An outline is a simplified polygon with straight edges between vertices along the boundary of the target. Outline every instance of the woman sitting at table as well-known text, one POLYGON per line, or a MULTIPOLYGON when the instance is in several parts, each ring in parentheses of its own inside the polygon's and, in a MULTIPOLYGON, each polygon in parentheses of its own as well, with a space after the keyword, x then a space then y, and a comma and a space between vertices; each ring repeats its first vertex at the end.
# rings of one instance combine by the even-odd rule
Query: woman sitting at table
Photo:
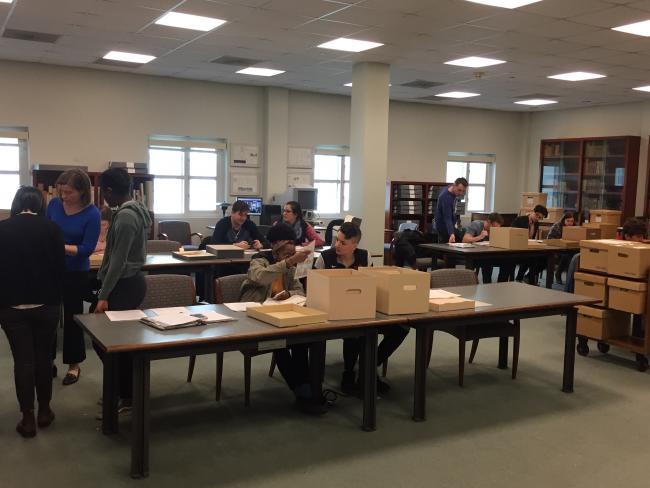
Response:
POLYGON ((63 233, 57 224, 44 217, 45 210, 41 191, 32 187, 21 187, 16 193, 11 207, 10 218, 0 222, 0 322, 9 342, 14 360, 14 376, 16 393, 23 417, 16 427, 17 432, 24 437, 35 437, 36 427, 45 428, 53 422, 55 416, 50 407, 52 392, 52 346, 59 317, 59 307, 65 270, 65 246, 63 233), (38 402, 38 416, 34 416, 35 391, 38 402))
POLYGON ((299 203, 295 201, 289 201, 284 206, 283 211, 282 222, 293 228, 296 236, 295 241, 295 245, 307 245, 313 241, 316 247, 321 247, 325 245, 325 243, 316 232, 312 226, 304 220, 301 207, 299 203))

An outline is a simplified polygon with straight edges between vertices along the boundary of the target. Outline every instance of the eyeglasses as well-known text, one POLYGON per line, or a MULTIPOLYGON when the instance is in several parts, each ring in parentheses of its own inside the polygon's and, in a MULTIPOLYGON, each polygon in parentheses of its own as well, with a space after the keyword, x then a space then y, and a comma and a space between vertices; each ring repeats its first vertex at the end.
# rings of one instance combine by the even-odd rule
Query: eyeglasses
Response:
POLYGON ((283 213, 292 213, 294 212, 290 209, 283 209, 283 213))

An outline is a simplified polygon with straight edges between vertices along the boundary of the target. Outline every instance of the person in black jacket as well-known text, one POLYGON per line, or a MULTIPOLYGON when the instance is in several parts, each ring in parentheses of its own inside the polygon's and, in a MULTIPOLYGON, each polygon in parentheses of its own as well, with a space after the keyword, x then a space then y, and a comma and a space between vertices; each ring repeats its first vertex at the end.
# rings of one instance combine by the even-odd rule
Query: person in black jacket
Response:
POLYGON ((53 360, 52 349, 59 316, 59 305, 61 301, 62 279, 65 272, 65 246, 63 233, 59 227, 44 216, 45 211, 41 191, 32 187, 20 187, 14 198, 9 219, 0 222, 0 323, 7 337, 14 359, 14 375, 16 391, 22 417, 15 429, 24 437, 35 437, 36 427, 45 428, 53 422, 55 415, 51 409, 53 360), (35 395, 38 401, 38 414, 35 419, 34 410, 35 395))
MULTIPOLYGON (((344 268, 355 269, 368 266, 368 254, 366 250, 359 249, 358 245, 362 235, 359 227, 349 221, 342 224, 338 232, 335 246, 323 252, 316 261, 314 267, 318 269, 325 269, 344 268)), ((341 390, 348 395, 360 391, 359 382, 355 381, 355 375, 354 368, 358 359, 363 343, 361 338, 345 338, 343 342, 344 369, 341 382, 341 390)), ((377 365, 383 364, 388 358, 401 344, 408 334, 409 329, 395 325, 381 328, 381 333, 385 336, 377 349, 377 365)), ((381 394, 386 394, 391 386, 377 378, 377 391, 381 394)))
POLYGON ((265 239, 260 233, 255 223, 248 218, 250 210, 249 206, 246 202, 238 200, 232 206, 231 216, 224 217, 218 221, 215 227, 211 241, 211 244, 231 244, 246 249, 253 248, 257 250, 264 248, 265 239))
MULTIPOLYGON (((528 229, 528 239, 535 239, 537 235, 539 227, 539 221, 547 217, 548 215, 548 211, 546 207, 542 205, 536 205, 532 212, 514 219, 511 225, 513 227, 528 229)), ((544 262, 535 262, 530 271, 528 278, 532 285, 532 280, 544 267, 544 262)), ((530 264, 526 262, 527 263, 520 263, 516 278, 516 281, 523 281, 530 264)))

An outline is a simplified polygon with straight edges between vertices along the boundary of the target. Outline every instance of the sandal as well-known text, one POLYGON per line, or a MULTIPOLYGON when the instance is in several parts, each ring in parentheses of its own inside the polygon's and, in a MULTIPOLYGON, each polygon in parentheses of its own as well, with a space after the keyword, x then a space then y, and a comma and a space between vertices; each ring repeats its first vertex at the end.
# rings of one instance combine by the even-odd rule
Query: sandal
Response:
POLYGON ((68 386, 66 385, 71 385, 77 382, 79 379, 81 371, 80 368, 76 370, 76 374, 73 373, 74 370, 69 370, 64 377, 62 381, 62 384, 68 386))

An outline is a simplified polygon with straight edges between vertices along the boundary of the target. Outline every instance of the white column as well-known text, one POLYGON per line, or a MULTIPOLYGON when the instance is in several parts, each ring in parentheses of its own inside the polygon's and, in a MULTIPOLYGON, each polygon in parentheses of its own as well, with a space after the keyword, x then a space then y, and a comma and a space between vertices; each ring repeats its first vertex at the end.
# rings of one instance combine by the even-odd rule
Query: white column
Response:
POLYGON ((287 184, 288 131, 289 121, 289 90, 284 88, 267 87, 266 92, 265 135, 265 157, 264 172, 265 190, 264 201, 271 204, 271 197, 275 194, 282 193, 286 190, 287 184))
MULTIPOLYGON (((351 158, 350 187, 350 213, 363 219, 362 226, 363 235, 361 247, 367 249, 371 255, 383 255, 387 169, 388 121, 389 111, 389 91, 390 69, 389 65, 377 63, 358 63, 353 68, 353 85, 352 89, 350 151, 351 158)), ((384 261, 380 258, 376 258, 372 260, 377 265, 384 261)))

